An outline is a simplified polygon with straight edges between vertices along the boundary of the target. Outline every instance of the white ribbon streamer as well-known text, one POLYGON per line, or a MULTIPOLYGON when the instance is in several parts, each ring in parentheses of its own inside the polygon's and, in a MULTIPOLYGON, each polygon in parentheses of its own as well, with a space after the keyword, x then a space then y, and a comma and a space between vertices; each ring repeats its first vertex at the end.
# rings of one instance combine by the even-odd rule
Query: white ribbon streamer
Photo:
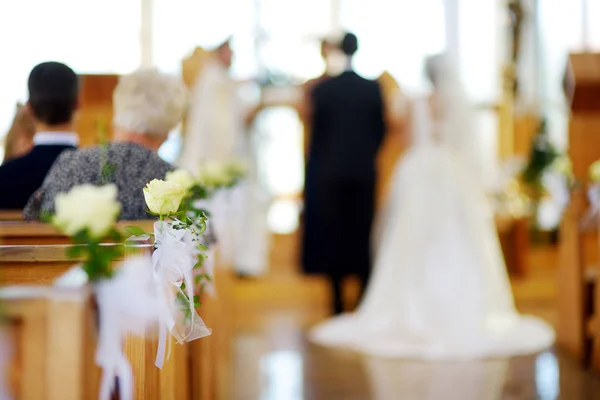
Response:
POLYGON ((194 297, 193 270, 198 258, 198 249, 191 232, 186 229, 175 229, 172 224, 162 221, 158 221, 154 224, 155 244, 155 250, 152 256, 154 282, 158 291, 159 305, 159 341, 155 365, 159 368, 163 367, 168 338, 167 333, 171 334, 179 343, 187 342, 212 334, 195 310, 194 297), (182 284, 185 284, 185 295, 189 299, 186 308, 182 310, 176 308, 177 297, 183 295, 182 284))
POLYGON ((129 400, 133 398, 133 378, 130 365, 123 351, 123 342, 126 334, 131 333, 143 336, 147 329, 155 325, 158 319, 157 310, 158 306, 151 268, 151 260, 147 257, 134 257, 122 263, 113 279, 97 282, 94 286, 99 312, 99 338, 95 358, 96 362, 103 370, 99 396, 99 400, 110 400, 115 384, 115 378, 118 379, 119 399, 124 400, 129 400))

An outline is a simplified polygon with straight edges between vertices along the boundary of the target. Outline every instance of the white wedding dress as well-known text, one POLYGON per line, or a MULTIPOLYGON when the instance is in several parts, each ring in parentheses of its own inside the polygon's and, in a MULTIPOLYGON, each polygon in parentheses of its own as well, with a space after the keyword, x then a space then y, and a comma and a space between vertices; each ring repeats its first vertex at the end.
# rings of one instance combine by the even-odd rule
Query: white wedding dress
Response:
POLYGON ((465 111, 457 108, 456 89, 448 84, 438 104, 453 104, 445 108, 447 112, 463 113, 433 123, 427 100, 416 101, 413 108, 413 145, 396 166, 389 203, 383 215, 373 272, 364 297, 356 312, 332 318, 313 328, 309 334, 310 340, 321 345, 349 347, 376 356, 427 359, 471 359, 534 353, 548 348, 554 342, 554 332, 546 323, 536 318, 518 315, 514 305, 510 285, 496 232, 493 213, 487 199, 470 150, 466 133, 453 131, 465 126, 465 111))

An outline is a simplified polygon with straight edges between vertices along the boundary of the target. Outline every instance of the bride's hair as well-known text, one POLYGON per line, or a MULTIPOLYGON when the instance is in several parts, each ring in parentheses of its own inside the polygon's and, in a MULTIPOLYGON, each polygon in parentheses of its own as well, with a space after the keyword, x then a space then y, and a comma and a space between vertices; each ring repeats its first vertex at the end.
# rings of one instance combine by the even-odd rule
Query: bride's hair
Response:
POLYGON ((439 56, 429 56, 425 61, 425 74, 427 78, 434 87, 436 86, 437 78, 434 58, 439 56))
POLYGON ((443 140, 461 154, 469 163, 471 169, 476 171, 483 168, 481 137, 475 131, 475 116, 455 61, 448 55, 443 53, 427 57, 425 64, 425 73, 433 86, 435 94, 435 105, 441 113, 444 124, 443 140))

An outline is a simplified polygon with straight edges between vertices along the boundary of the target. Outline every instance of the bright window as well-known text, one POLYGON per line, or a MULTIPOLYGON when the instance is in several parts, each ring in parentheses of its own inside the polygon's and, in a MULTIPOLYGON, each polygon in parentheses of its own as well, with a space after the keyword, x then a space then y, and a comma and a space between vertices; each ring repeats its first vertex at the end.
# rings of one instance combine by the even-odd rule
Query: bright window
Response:
POLYGON ((2 56, 4 60, 0 79, 0 137, 6 133, 10 124, 17 101, 25 102, 27 98, 27 78, 32 67, 41 62, 52 60, 64 62, 73 68, 77 73, 123 73, 131 71, 139 65, 140 55, 139 31, 140 27, 140 10, 139 1, 107 0, 100 2, 93 0, 20 0, 0 3, 0 37, 2 41, 2 56))

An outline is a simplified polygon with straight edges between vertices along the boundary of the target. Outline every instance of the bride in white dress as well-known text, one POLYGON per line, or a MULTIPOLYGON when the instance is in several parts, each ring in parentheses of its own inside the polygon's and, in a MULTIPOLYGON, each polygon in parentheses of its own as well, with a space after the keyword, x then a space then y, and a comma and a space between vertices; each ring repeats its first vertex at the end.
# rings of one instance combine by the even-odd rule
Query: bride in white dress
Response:
POLYGON ((515 308, 510 285, 495 228, 493 212, 486 196, 476 132, 471 129, 473 118, 459 79, 445 56, 439 55, 427 59, 427 75, 435 88, 429 98, 413 102, 412 111, 412 145, 395 168, 389 203, 381 219, 383 223, 379 237, 373 273, 365 295, 356 312, 335 317, 313 328, 309 334, 310 340, 321 345, 349 347, 372 355, 388 357, 432 359, 470 359, 535 353, 551 346, 554 340, 553 328, 537 318, 519 315, 515 308))

